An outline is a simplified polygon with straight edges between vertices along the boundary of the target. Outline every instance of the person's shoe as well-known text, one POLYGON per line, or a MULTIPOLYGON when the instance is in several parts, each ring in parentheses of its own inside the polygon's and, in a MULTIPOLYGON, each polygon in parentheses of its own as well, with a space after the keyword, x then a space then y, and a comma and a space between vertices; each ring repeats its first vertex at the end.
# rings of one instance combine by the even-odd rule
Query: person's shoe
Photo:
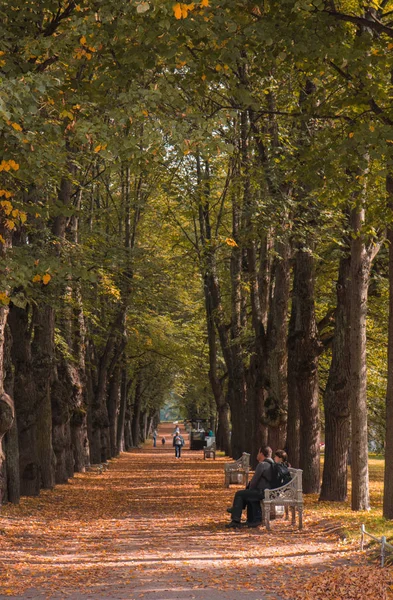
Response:
POLYGON ((232 514, 233 510, 233 507, 227 507, 226 510, 228 513, 232 514))
POLYGON ((253 522, 246 522, 247 527, 250 528, 254 528, 258 527, 262 525, 262 522, 260 521, 255 521, 253 522))
POLYGON ((240 528, 242 526, 240 522, 236 521, 232 521, 224 526, 227 528, 240 528))

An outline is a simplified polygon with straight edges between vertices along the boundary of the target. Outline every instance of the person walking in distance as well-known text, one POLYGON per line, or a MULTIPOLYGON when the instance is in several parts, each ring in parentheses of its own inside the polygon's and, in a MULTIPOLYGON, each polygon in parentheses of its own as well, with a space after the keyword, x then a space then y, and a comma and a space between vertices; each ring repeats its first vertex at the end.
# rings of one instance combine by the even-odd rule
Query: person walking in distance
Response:
POLYGON ((154 429, 152 434, 153 442, 153 447, 156 447, 157 437, 157 431, 158 430, 154 429))
POLYGON ((180 429, 179 431, 174 433, 173 440, 173 445, 175 449, 175 458, 181 458, 181 449, 184 445, 184 440, 180 433, 180 429))

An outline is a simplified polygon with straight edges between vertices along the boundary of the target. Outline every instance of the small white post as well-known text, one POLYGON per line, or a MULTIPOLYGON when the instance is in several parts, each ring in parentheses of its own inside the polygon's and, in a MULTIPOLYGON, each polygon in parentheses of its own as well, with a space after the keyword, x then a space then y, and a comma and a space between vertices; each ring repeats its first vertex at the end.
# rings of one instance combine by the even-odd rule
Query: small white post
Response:
POLYGON ((384 567, 385 557, 385 548, 386 538, 387 537, 383 536, 381 538, 381 567, 384 567))
POLYGON ((364 547, 364 538, 365 528, 364 524, 361 524, 361 535, 360 546, 360 550, 363 551, 364 547))

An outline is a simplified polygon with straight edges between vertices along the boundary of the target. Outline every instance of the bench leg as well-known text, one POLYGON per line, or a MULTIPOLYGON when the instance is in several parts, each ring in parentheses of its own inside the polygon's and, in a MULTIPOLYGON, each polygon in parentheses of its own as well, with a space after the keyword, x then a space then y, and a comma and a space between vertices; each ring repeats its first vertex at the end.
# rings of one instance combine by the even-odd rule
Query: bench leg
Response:
POLYGON ((269 505, 265 505, 265 520, 266 530, 269 531, 270 531, 270 503, 269 505))
POLYGON ((289 520, 289 509, 288 505, 285 505, 284 510, 285 508, 285 520, 289 520))
POLYGON ((298 510, 299 526, 299 530, 302 530, 303 526, 303 508, 301 507, 299 507, 298 510))
POLYGON ((295 507, 293 506, 289 507, 291 508, 292 520, 292 525, 296 525, 296 518, 295 507))

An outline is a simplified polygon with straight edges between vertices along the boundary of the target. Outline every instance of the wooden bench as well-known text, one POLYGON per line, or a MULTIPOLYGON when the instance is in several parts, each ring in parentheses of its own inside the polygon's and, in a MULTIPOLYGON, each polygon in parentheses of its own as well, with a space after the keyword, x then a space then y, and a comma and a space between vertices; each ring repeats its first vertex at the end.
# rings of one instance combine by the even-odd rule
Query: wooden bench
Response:
POLYGON ((208 458, 213 458, 215 461, 216 455, 216 446, 215 437, 207 437, 205 441, 206 441, 206 445, 203 449, 204 456, 204 460, 208 458))
POLYGON ((249 474, 250 466, 250 454, 243 452, 242 456, 238 459, 230 463, 224 463, 225 479, 225 487, 229 487, 230 484, 243 484, 245 487, 248 483, 249 474))
POLYGON ((270 519, 271 511, 277 506, 284 506, 286 518, 289 518, 289 508, 291 509, 292 517, 292 524, 296 525, 296 511, 298 514, 299 530, 302 529, 303 504, 302 489, 302 470, 291 468, 289 470, 292 478, 290 482, 279 488, 269 490, 265 490, 265 496, 262 502, 263 514, 266 529, 270 531, 270 519))

